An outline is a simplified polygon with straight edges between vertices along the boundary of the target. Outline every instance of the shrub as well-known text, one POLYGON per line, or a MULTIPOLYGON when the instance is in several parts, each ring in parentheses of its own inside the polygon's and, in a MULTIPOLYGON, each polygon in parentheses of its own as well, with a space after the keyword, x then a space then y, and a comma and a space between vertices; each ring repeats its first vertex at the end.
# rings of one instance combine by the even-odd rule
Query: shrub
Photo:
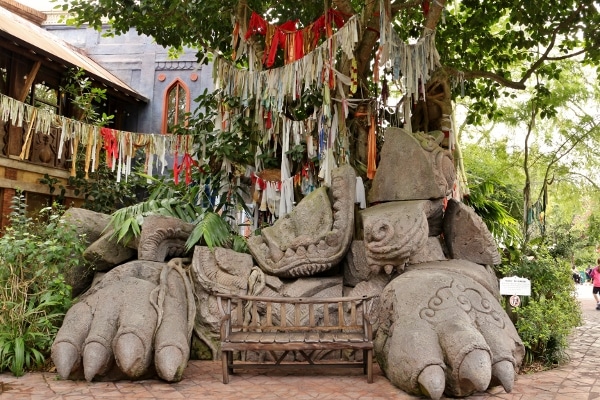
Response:
POLYGON ((71 288, 64 282, 64 276, 69 270, 83 261, 84 242, 71 227, 64 225, 60 218, 61 210, 51 207, 42 210, 34 219, 26 215, 24 196, 19 193, 13 199, 11 208, 10 225, 3 233, 0 244, 0 373, 8 369, 16 376, 22 376, 26 370, 39 368, 43 366, 50 352, 50 348, 65 313, 71 305, 71 288))
POLYGON ((571 274, 571 267, 567 262, 559 258, 553 258, 543 249, 534 250, 526 257, 522 257, 520 263, 505 265, 502 272, 505 276, 517 276, 526 278, 531 280, 532 292, 530 297, 524 297, 522 306, 511 310, 513 320, 526 349, 525 365, 540 362, 549 367, 567 361, 565 350, 568 345, 567 339, 572 330, 582 323, 581 309, 575 296, 575 287, 571 274))

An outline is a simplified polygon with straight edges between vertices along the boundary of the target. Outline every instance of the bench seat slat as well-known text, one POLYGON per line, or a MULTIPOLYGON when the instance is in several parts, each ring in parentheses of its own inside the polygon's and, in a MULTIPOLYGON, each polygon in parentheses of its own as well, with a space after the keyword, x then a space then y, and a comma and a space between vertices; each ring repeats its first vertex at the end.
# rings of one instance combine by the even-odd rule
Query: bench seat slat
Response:
POLYGON ((290 337, 288 332, 277 332, 275 338, 275 343, 287 343, 290 341, 290 337))
POLYGON ((272 343, 262 343, 258 342, 254 343, 246 342, 222 342, 222 350, 229 351, 241 351, 245 350, 264 351, 282 351, 287 350, 291 351, 298 350, 341 350, 345 349, 366 350, 374 348, 372 342, 365 341, 359 342, 332 342, 334 341, 325 343, 321 342, 315 343, 300 342, 272 343))
POLYGON ((289 341, 292 342, 303 342, 305 338, 305 334, 301 332, 290 332, 289 335, 289 341))
POLYGON ((274 343, 277 333, 275 332, 266 332, 262 333, 260 338, 259 341, 261 343, 274 343))
POLYGON ((249 332, 246 337, 245 340, 246 342, 255 343, 259 343, 262 336, 262 333, 256 332, 249 332))
POLYGON ((333 335, 332 335, 325 332, 319 332, 319 340, 321 343, 325 343, 334 342, 333 335))
POLYGON ((319 336, 318 332, 310 331, 305 333, 305 337, 304 341, 307 343, 315 343, 319 342, 319 336))
POLYGON ((337 342, 364 342, 366 339, 363 333, 347 332, 342 332, 334 334, 334 340, 337 342))

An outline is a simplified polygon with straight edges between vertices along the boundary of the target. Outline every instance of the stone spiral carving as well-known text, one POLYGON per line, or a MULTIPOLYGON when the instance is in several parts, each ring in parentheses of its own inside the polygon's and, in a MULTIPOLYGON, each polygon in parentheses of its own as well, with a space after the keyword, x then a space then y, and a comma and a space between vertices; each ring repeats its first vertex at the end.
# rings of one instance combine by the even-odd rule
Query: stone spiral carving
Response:
POLYGON ((142 229, 138 246, 138 260, 158 261, 161 262, 172 258, 185 256, 187 252, 185 248, 185 244, 194 227, 192 224, 186 223, 177 218, 150 215, 144 218, 142 229))
POLYGON ((404 265, 408 263, 411 257, 419 252, 426 244, 429 230, 427 218, 425 211, 426 201, 407 201, 386 203, 371 207, 361 212, 363 222, 366 254, 367 262, 372 269, 384 267, 389 274, 394 269, 404 270, 404 265))

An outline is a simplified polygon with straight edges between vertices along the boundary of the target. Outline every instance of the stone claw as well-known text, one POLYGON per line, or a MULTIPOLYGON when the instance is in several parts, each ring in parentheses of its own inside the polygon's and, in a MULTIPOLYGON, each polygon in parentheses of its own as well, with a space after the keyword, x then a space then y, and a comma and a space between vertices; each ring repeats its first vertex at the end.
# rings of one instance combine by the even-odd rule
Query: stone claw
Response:
POLYGON ((79 362, 79 351, 74 345, 68 342, 58 342, 54 344, 52 351, 53 353, 53 361, 59 375, 62 379, 68 379, 71 374, 79 362))
POLYGON ((466 355, 460 365, 458 377, 459 379, 461 391, 468 393, 479 391, 485 391, 489 386, 491 379, 491 361, 489 352, 481 349, 475 349, 466 355))
POLYGON ((505 360, 495 363, 492 367, 492 374, 493 378, 499 382, 507 393, 511 392, 513 388, 515 376, 515 370, 513 365, 509 360, 505 360))
POLYGON ((86 344, 83 353, 83 360, 84 374, 86 381, 91 382, 96 375, 102 375, 109 369, 106 367, 111 365, 112 354, 105 346, 97 342, 91 342, 86 344))
POLYGON ((438 365, 430 365, 423 369, 418 378, 418 382, 422 393, 430 397, 431 399, 436 400, 440 399, 445 389, 445 374, 443 369, 438 365))
POLYGON ((175 382, 180 381, 187 363, 187 357, 184 357, 180 348, 176 346, 166 346, 159 350, 155 355, 155 365, 158 375, 167 382, 175 382))
POLYGON ((149 363, 144 344, 138 336, 132 333, 127 333, 121 335, 115 339, 114 346, 114 352, 117 356, 116 361, 121 371, 131 378, 137 378, 144 374, 148 367, 149 363))

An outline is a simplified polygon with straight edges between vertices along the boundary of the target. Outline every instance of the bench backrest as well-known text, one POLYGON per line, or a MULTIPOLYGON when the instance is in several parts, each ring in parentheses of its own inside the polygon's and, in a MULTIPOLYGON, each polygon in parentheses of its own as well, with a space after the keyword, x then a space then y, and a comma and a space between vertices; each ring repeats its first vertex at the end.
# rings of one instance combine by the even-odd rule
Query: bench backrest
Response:
POLYGON ((369 316, 376 296, 347 297, 335 298, 317 298, 264 297, 237 295, 218 295, 218 304, 223 314, 229 321, 226 335, 231 332, 306 332, 310 331, 325 332, 363 332, 371 336, 371 323, 369 316))

